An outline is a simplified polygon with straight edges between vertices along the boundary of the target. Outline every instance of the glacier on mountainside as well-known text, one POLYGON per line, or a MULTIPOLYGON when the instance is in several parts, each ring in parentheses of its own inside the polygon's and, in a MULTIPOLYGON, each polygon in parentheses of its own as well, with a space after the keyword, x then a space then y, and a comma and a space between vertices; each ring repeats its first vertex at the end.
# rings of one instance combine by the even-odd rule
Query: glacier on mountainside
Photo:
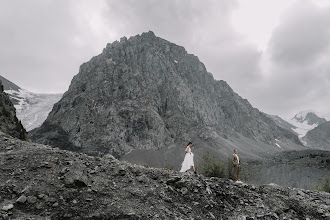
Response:
POLYGON ((63 94, 43 94, 33 93, 23 89, 17 90, 4 90, 13 99, 15 99, 14 105, 16 109, 16 113, 18 118, 22 123, 26 130, 29 131, 35 128, 40 126, 46 119, 49 113, 52 109, 54 104, 60 100, 63 94))

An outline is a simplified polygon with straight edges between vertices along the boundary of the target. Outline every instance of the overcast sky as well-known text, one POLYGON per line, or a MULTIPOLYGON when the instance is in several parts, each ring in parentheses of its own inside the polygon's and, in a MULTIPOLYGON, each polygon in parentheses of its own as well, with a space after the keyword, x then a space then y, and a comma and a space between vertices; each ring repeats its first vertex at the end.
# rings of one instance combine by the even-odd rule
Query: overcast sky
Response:
POLYGON ((330 112, 330 0, 165 0, 0 0, 0 74, 23 88, 34 92, 53 93, 66 91, 74 75, 78 73, 79 67, 83 62, 87 62, 90 58, 101 53, 106 44, 118 40, 123 36, 128 37, 151 30, 158 36, 185 47, 188 52, 198 56, 215 78, 227 81, 234 91, 244 98, 248 99, 253 106, 266 113, 279 115, 283 117, 292 117, 301 110, 311 109, 322 112, 330 112))

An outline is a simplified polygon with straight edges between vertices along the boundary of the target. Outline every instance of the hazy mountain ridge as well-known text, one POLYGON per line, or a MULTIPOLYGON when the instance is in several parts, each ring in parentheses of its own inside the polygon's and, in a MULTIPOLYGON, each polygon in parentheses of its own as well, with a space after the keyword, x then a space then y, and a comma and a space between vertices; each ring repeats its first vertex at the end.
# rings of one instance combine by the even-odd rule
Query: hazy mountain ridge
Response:
POLYGON ((74 77, 68 90, 54 107, 44 124, 39 128, 32 131, 32 137, 39 142, 62 148, 72 149, 92 154, 98 153, 122 156, 134 150, 165 150, 178 149, 181 153, 181 148, 185 146, 186 142, 191 140, 205 149, 216 151, 221 154, 229 154, 234 147, 242 148, 242 152, 261 151, 265 152, 289 149, 299 149, 303 147, 297 136, 290 132, 277 126, 273 121, 257 109, 252 107, 249 102, 238 95, 223 81, 216 81, 196 56, 187 53, 184 48, 157 37, 151 31, 127 39, 123 37, 120 42, 109 43, 101 54, 93 58, 88 62, 81 65, 79 73, 74 77), (252 147, 244 149, 244 145, 252 147), (254 150, 257 146, 261 149, 254 150))
POLYGON ((0 76, 1 79, 5 82, 4 87, 4 91, 8 94, 11 101, 16 109, 16 113, 17 117, 22 123, 26 130, 29 131, 35 128, 40 126, 46 119, 54 104, 59 101, 63 94, 43 94, 33 93, 23 89, 5 78, 0 76))

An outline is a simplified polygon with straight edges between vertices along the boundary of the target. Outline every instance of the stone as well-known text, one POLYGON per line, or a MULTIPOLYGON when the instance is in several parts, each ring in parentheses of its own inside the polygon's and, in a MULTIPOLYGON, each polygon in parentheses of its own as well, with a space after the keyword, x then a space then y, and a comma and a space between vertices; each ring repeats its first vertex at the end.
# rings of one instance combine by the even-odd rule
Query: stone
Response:
POLYGON ((37 202, 37 198, 33 196, 28 196, 27 198, 27 202, 33 204, 37 202))
POLYGON ((38 203, 36 206, 36 209, 40 210, 44 208, 43 207, 42 203, 38 203))
POLYGON ((25 203, 27 201, 27 197, 25 195, 21 195, 16 201, 16 202, 21 203, 25 203))
POLYGON ((65 218, 71 218, 72 216, 72 214, 71 213, 67 213, 62 216, 65 218))
POLYGON ((137 179, 139 182, 146 183, 148 182, 148 178, 144 175, 140 176, 138 176, 137 179))
POLYGON ((47 202, 51 202, 52 203, 56 202, 56 198, 52 197, 44 197, 44 198, 47 202))
POLYGON ((27 186, 20 192, 23 193, 29 194, 31 190, 31 186, 27 186))
POLYGON ((85 173, 80 167, 76 167, 75 169, 70 169, 64 176, 64 183, 66 187, 87 187, 87 186, 89 183, 89 179, 87 175, 85 173))
POLYGON ((172 184, 179 181, 180 179, 181 181, 181 177, 177 176, 172 176, 174 177, 169 178, 166 183, 168 184, 172 184))
POLYGON ((40 199, 42 199, 47 195, 43 194, 39 194, 38 197, 40 199))
POLYGON ((184 195, 188 193, 188 189, 184 187, 182 188, 181 189, 181 193, 184 195))
POLYGON ((300 190, 296 193, 299 194, 301 196, 305 196, 305 193, 300 190))
POLYGON ((68 167, 64 167, 61 171, 60 174, 64 175, 66 173, 70 170, 68 167))
POLYGON ((3 212, 4 211, 8 211, 14 208, 14 205, 13 204, 9 204, 2 207, 3 212))

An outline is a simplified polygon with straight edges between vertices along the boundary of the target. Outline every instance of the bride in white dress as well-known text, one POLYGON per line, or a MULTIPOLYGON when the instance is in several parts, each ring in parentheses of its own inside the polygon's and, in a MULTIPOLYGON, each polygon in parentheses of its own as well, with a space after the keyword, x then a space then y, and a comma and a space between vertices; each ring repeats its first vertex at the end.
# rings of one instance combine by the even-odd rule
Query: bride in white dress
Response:
POLYGON ((192 168, 193 168, 194 173, 196 174, 196 173, 194 165, 194 161, 193 159, 194 155, 191 151, 192 142, 189 142, 185 150, 185 157, 183 162, 182 165, 180 172, 184 172, 192 168))

